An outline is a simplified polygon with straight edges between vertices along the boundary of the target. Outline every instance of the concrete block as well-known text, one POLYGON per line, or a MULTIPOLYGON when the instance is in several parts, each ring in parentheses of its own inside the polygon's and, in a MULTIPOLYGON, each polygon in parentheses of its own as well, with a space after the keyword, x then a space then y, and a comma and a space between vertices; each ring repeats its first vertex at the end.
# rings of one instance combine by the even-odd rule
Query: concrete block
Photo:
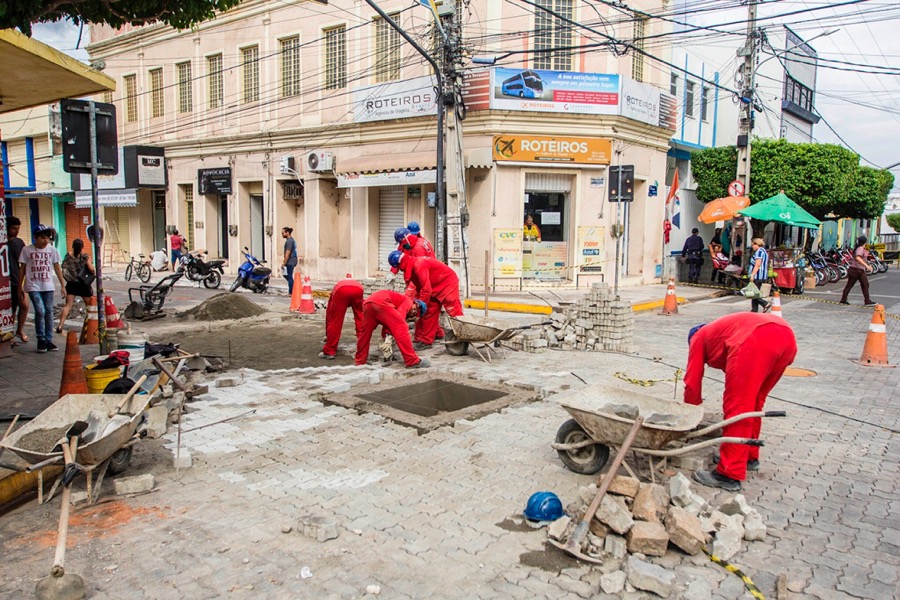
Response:
POLYGON ((595 518, 592 518, 589 527, 590 532, 599 538, 604 538, 611 533, 611 529, 607 525, 601 522, 595 518))
POLYGON ((144 474, 142 475, 122 478, 118 478, 114 480, 116 495, 122 495, 139 493, 152 490, 154 486, 154 476, 151 474, 144 474))
POLYGON ((627 581, 637 589, 652 592, 664 598, 668 597, 672 591, 675 583, 675 573, 656 565, 645 562, 631 555, 626 562, 627 581))
POLYGON ((693 495, 690 486, 690 482, 685 475, 679 472, 669 480, 669 495, 673 504, 682 508, 690 504, 693 499, 693 495))
POLYGON ((548 527, 547 533, 550 538, 555 540, 562 541, 566 539, 565 534, 571 520, 568 516, 564 516, 552 522, 548 527))
POLYGON ((682 456, 673 458, 673 466, 685 470, 693 471, 702 470, 707 467, 705 459, 693 456, 682 456))
POLYGON ((701 552, 706 542, 706 537, 701 528, 700 521, 698 517, 679 507, 672 506, 669 510, 666 521, 666 530, 672 543, 688 554, 695 555, 701 552))
POLYGON ((162 437, 166 433, 168 426, 168 416, 169 410, 167 404, 161 404, 144 410, 145 421, 144 426, 147 432, 147 436, 154 439, 162 437))
POLYGON ((645 521, 636 521, 630 529, 626 537, 628 542, 627 547, 629 552, 655 556, 661 556, 665 555, 668 545, 669 537, 665 527, 661 523, 645 521))
POLYGON ((619 534, 624 534, 628 532, 635 523, 630 512, 623 501, 609 496, 604 496, 595 517, 603 523, 607 524, 612 530, 619 534))
POLYGON ((693 493, 691 495, 691 502, 683 508, 691 515, 698 516, 709 508, 708 502, 700 495, 693 493))
POLYGON ((611 493, 634 498, 640 490, 641 482, 635 478, 623 476, 615 476, 612 481, 608 490, 611 493))
POLYGON ((626 539, 617 535, 611 534, 606 536, 604 543, 604 551, 614 558, 620 559, 625 557, 627 553, 627 543, 626 539))
POLYGON ((72 491, 70 494, 70 504, 74 505, 87 500, 87 491, 72 491))
POLYGON ((223 388, 234 387, 239 385, 240 381, 238 378, 230 377, 224 377, 216 380, 214 385, 218 388, 223 388))
POLYGON ((605 594, 619 594, 624 590, 626 578, 626 574, 622 571, 614 571, 614 572, 602 575, 600 579, 600 587, 605 594))
POLYGON ((743 527, 744 517, 741 515, 726 515, 718 511, 713 511, 709 518, 705 518, 701 517, 701 529, 705 532, 710 533, 725 530, 731 530, 736 532, 743 536, 743 527))
POLYGON ((173 467, 177 469, 186 469, 192 467, 192 457, 189 452, 182 448, 177 456, 173 456, 173 467))
POLYGON ((745 518, 743 524, 744 530, 743 539, 747 541, 759 541, 764 540, 767 532, 767 528, 760 515, 756 510, 752 510, 745 518))
POLYGON ((335 520, 325 516, 306 516, 301 519, 299 530, 303 531, 304 535, 320 542, 324 542, 338 537, 337 524, 335 520))
POLYGON ((732 498, 721 504, 718 510, 726 515, 732 515, 739 514, 746 517, 748 515, 753 511, 752 507, 748 504, 744 495, 742 494, 737 494, 732 498))
POLYGON ((665 488, 661 485, 655 484, 642 483, 638 492, 635 498, 632 511, 635 519, 662 523, 667 513, 669 502, 669 496, 665 488))
POLYGON ((712 554, 723 560, 728 561, 740 551, 741 545, 742 534, 732 529, 723 529, 718 532, 714 541, 712 550, 712 554))

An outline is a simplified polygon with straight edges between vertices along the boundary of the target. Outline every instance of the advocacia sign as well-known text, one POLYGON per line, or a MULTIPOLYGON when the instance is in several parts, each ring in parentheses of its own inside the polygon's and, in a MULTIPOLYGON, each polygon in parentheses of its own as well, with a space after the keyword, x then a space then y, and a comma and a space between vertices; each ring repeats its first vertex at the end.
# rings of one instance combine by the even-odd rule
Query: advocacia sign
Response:
POLYGON ((611 155, 611 141, 607 139, 587 137, 522 135, 500 135, 493 138, 493 159, 499 161, 568 163, 575 164, 609 164, 611 155))

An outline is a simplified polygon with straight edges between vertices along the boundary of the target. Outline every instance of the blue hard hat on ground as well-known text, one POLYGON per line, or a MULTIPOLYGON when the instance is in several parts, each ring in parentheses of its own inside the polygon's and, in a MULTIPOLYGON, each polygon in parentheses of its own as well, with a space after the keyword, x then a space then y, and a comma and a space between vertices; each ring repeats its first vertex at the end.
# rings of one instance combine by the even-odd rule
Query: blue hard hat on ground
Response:
POLYGON ((388 262, 391 267, 398 268, 400 263, 400 260, 402 255, 400 251, 394 250, 388 256, 388 262))
POLYGON ((560 518, 564 513, 561 501, 557 495, 551 492, 544 491, 533 494, 529 499, 523 514, 528 520, 535 521, 553 521, 560 518))
POLYGON ((690 345, 691 340, 696 333, 703 327, 707 324, 705 323, 694 326, 695 327, 691 328, 688 334, 688 344, 690 345))
POLYGON ((427 306, 425 302, 419 299, 416 299, 415 302, 418 307, 419 313, 419 318, 420 318, 425 314, 427 310, 427 306))
POLYGON ((396 243, 400 244, 406 236, 410 234, 410 230, 405 227, 402 227, 395 230, 394 236, 396 243))
POLYGON ((421 230, 420 226, 417 221, 413 221, 408 223, 407 228, 409 232, 415 235, 419 234, 421 230))

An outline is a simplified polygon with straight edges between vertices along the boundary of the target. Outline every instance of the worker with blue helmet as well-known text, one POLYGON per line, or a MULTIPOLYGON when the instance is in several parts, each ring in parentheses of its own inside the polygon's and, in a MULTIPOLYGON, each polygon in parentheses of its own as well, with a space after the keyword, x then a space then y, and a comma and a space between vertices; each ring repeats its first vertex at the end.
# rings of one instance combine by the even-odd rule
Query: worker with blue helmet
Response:
POLYGON ((410 235, 410 230, 405 227, 401 227, 396 229, 394 234, 395 242, 398 244, 402 244, 407 236, 410 235))
POLYGON ((409 232, 415 235, 420 235, 421 229, 419 223, 415 221, 408 222, 407 228, 409 232))

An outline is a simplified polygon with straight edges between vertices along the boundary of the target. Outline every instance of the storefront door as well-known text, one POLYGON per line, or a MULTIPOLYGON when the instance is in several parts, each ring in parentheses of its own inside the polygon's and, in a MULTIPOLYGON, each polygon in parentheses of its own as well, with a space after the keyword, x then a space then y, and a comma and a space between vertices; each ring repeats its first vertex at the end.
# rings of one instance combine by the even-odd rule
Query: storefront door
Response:
POLYGON ((534 223, 540 231, 540 241, 523 241, 523 278, 547 281, 557 281, 569 278, 568 267, 569 222, 571 181, 571 175, 544 174, 528 173, 526 179, 524 206, 524 216, 532 216, 534 223))
POLYGON ((262 195, 253 194, 249 195, 250 207, 251 254, 261 260, 266 260, 264 243, 265 233, 263 199, 262 195))
MULTIPOLYGON (((66 251, 72 247, 72 242, 76 239, 81 239, 86 247, 90 246, 86 230, 91 221, 91 208, 76 208, 74 202, 70 202, 65 205, 65 230, 66 235, 65 244, 66 251)), ((30 239, 30 235, 26 236, 20 236, 24 239, 30 239)))
POLYGON ((406 188, 402 186, 384 186, 379 189, 379 211, 378 266, 379 271, 388 271, 390 267, 387 262, 388 254, 398 248, 394 238, 395 229, 405 226, 405 194, 406 188))
POLYGON ((166 232, 166 205, 165 192, 157 191, 152 192, 153 210, 153 232, 154 250, 161 249, 166 251, 167 247, 166 232))
POLYGON ((229 226, 228 213, 228 203, 226 194, 218 197, 218 228, 219 232, 218 241, 218 245, 219 257, 228 259, 229 255, 229 246, 228 242, 229 236, 228 230, 229 226))

